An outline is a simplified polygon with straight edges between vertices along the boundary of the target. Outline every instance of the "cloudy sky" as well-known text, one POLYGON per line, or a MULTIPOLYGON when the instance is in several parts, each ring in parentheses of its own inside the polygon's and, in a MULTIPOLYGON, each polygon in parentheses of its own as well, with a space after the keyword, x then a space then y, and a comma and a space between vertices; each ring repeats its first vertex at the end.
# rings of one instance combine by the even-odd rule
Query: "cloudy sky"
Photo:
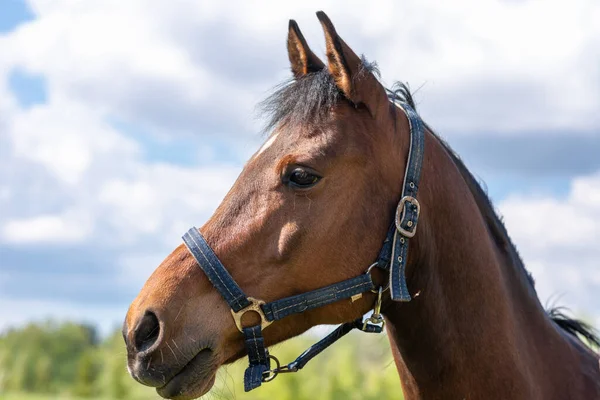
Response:
POLYGON ((201 225, 210 215, 249 157, 261 144, 254 106, 276 84, 289 76, 285 46, 288 19, 296 18, 314 51, 323 55, 324 39, 314 12, 323 8, 335 23, 339 32, 355 50, 378 62, 385 84, 406 80, 414 90, 422 116, 463 156, 471 170, 484 181, 529 269, 534 273, 542 302, 553 300, 600 323, 600 28, 600 3, 596 0, 563 1, 535 0, 483 1, 380 1, 367 8, 356 2, 244 2, 129 0, 0 0, 0 328, 48 317, 77 319, 98 323, 105 332, 120 323, 128 305, 153 269, 180 241, 181 234, 191 225, 201 225))

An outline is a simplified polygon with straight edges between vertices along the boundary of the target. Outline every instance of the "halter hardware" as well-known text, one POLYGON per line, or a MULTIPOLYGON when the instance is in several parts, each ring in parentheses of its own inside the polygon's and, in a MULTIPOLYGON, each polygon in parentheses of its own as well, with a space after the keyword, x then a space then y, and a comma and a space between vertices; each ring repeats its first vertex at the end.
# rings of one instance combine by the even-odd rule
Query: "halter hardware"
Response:
MULTIPOLYGON (((380 287, 377 289, 371 289, 371 292, 376 294, 380 292, 381 290, 384 292, 388 291, 390 287, 389 280, 387 284, 385 287, 380 287)), ((380 268, 378 262, 374 262, 376 263, 371 264, 365 273, 366 275, 370 275, 373 268, 378 267, 380 268)))
POLYGON ((395 212, 395 217, 389 228, 383 245, 376 262, 369 267, 365 273, 359 276, 305 293, 267 303, 263 301, 247 296, 229 273, 197 228, 193 227, 183 236, 183 240, 188 249, 215 288, 229 305, 236 327, 243 335, 250 366, 244 372, 244 387, 246 392, 274 379, 278 374, 296 372, 303 368, 308 362, 342 337, 354 329, 372 333, 382 333, 385 323, 381 311, 383 293, 390 289, 390 298, 394 301, 411 301, 406 283, 405 274, 409 239, 415 236, 421 206, 416 199, 424 150, 424 129, 423 122, 410 105, 403 103, 393 103, 407 115, 410 129, 410 145, 401 198, 395 212), (370 291, 377 294, 372 314, 363 321, 362 317, 340 325, 331 333, 309 348, 292 362, 282 366, 277 358, 269 354, 261 331, 273 322, 298 313, 337 302, 343 299, 358 300, 364 293, 370 291), (389 271, 389 280, 386 286, 376 287, 372 280, 371 272, 374 267, 389 271), (258 313, 261 319, 260 324, 247 327, 242 326, 242 318, 244 314, 252 311, 258 313), (270 368, 271 360, 277 365, 274 369, 270 368))
POLYGON ((241 319, 246 312, 255 312, 259 315, 261 319, 261 323, 260 325, 262 330, 271 325, 273 321, 269 321, 266 317, 261 307, 266 302, 250 297, 246 298, 250 303, 249 305, 242 309, 238 311, 230 310, 237 328, 241 333, 243 330, 241 319))
POLYGON ((267 371, 263 372, 262 382, 269 382, 275 379, 279 374, 284 373, 290 373, 297 372, 299 369, 292 369, 287 365, 281 366, 280 362, 274 355, 269 355, 269 358, 275 362, 276 367, 267 371))
POLYGON ((378 292, 377 298, 376 302, 374 306, 372 315, 366 319, 363 323, 362 329, 360 330, 367 331, 368 325, 380 327, 382 331, 385 326, 385 321, 381 314, 382 296, 383 291, 384 291, 382 287, 379 287, 378 292))
MULTIPOLYGON (((294 361, 286 365, 281 365, 280 361, 273 355, 268 355, 269 360, 275 361, 276 368, 266 370, 262 374, 261 382, 269 382, 273 380, 280 374, 297 372, 310 360, 353 329, 358 329, 367 333, 382 333, 385 323, 379 311, 381 304, 381 297, 379 297, 374 308, 373 316, 362 322, 360 318, 352 322, 342 324, 330 334, 323 339, 312 346, 304 352, 294 361)), ((380 287, 379 293, 383 293, 380 287)))
POLYGON ((408 238, 412 238, 416 234, 416 230, 419 214, 420 216, 420 205, 418 201, 415 197, 409 196, 404 196, 400 201, 397 207, 395 216, 395 220, 396 230, 404 236, 408 238), (406 209, 409 204, 413 206, 413 209, 416 214, 415 220, 408 220, 405 224, 409 229, 404 228, 403 225, 405 215, 407 215, 406 209))

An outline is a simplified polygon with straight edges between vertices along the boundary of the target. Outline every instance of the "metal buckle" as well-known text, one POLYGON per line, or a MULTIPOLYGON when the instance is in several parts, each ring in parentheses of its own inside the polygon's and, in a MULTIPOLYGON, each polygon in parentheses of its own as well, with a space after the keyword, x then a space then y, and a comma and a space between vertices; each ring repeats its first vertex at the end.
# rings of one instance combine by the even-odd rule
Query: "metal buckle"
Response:
POLYGON ((382 296, 384 290, 381 286, 378 291, 378 295, 373 311, 372 315, 364 321, 362 329, 364 331, 366 330, 368 325, 374 325, 379 326, 382 330, 385 326, 385 321, 381 314, 382 296))
POLYGON ((259 314, 261 321, 261 329, 264 329, 270 325, 273 321, 268 321, 261 307, 266 302, 250 297, 246 298, 251 304, 235 313, 232 309, 230 310, 237 328, 241 332, 243 332, 243 328, 241 322, 242 317, 246 312, 253 311, 259 314))
POLYGON ((400 201, 397 207, 395 218, 395 224, 398 231, 404 236, 408 238, 415 237, 417 224, 420 212, 420 205, 418 201, 415 197, 409 196, 404 196, 400 201), (409 221, 409 228, 412 230, 407 230, 402 227, 401 223, 405 213, 406 203, 413 204, 416 208, 417 212, 417 216, 413 226, 413 221, 409 221))

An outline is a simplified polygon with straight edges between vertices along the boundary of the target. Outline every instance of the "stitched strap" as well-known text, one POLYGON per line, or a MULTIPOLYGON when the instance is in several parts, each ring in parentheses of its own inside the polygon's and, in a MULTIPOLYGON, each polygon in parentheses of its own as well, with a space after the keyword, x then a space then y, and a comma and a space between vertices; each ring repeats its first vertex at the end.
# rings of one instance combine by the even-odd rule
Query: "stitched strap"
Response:
POLYGON ((292 362, 287 365, 288 369, 295 371, 302 369, 309 361, 354 329, 358 327, 362 323, 360 318, 358 320, 342 324, 339 326, 332 332, 318 342, 311 346, 292 362))
POLYGON ((378 268, 389 271, 391 263, 392 251, 393 243, 394 239, 394 235, 397 229, 396 230, 395 222, 392 222, 389 228, 384 241, 376 262, 378 268))
POLYGON ((288 372, 296 372, 303 368, 309 361, 354 329, 359 329, 365 332, 374 333, 381 333, 383 328, 379 326, 367 324, 363 329, 362 317, 355 320, 339 325, 334 331, 310 347, 292 362, 287 365, 288 372))
MULTIPOLYGON (((410 128, 410 144, 409 155, 403 185, 402 197, 409 197, 416 198, 420 181, 421 170, 424 153, 424 126, 422 120, 414 110, 408 104, 402 103, 400 108, 403 109, 408 119, 410 128)), ((408 203, 405 205, 402 219, 400 224, 404 230, 411 231, 415 229, 418 221, 417 209, 414 204, 408 203)))
POLYGON ((299 313, 336 302, 373 289, 375 288, 369 274, 363 274, 363 275, 353 278, 319 289, 309 292, 289 297, 265 304, 262 307, 264 314, 269 321, 275 321, 286 317, 292 314, 299 313))
POLYGON ((419 185, 424 151, 424 129, 423 122, 411 106, 405 103, 395 103, 399 108, 403 110, 409 120, 410 134, 410 147, 399 207, 401 213, 399 221, 394 220, 389 228, 377 261, 379 267, 390 271, 390 294, 393 301, 410 301, 411 297, 406 284, 405 272, 408 252, 409 236, 403 233, 399 228, 407 232, 414 232, 417 226, 419 209, 417 205, 410 201, 403 201, 403 199, 416 199, 419 185))
POLYGON ((408 250, 408 238, 402 237, 396 230, 393 242, 392 262, 390 272, 390 295, 393 301, 398 301, 407 302, 412 299, 408 290, 405 276, 406 262, 408 250))
MULTIPOLYGON (((270 321, 278 320, 292 314, 301 312, 329 304, 374 289, 370 275, 364 274, 357 277, 306 293, 286 298, 269 303, 262 306, 266 318, 270 321)), ((211 282, 235 312, 247 307, 251 304, 243 292, 235 282, 198 230, 194 227, 183 236, 183 241, 211 282)), ((241 329, 249 359, 249 365, 244 374, 244 387, 246 392, 261 386, 265 372, 270 369, 270 362, 262 334, 261 325, 241 329)), ((311 359, 355 327, 356 322, 344 324, 318 343, 310 348, 296 360, 302 367, 311 359)))
POLYGON ((205 273, 210 281, 215 287, 233 310, 236 312, 250 305, 246 295, 236 283, 215 254, 197 228, 193 227, 183 236, 183 240, 189 251, 193 255, 200 267, 205 273))
MULTIPOLYGON (((413 236, 418 222, 419 206, 415 201, 419 185, 424 151, 424 130, 423 123, 417 113, 407 103, 396 103, 405 113, 408 119, 410 128, 410 146, 406 170, 403 184, 398 217, 390 226, 377 261, 378 267, 390 271, 390 282, 391 298, 396 301, 410 301, 411 297, 407 288, 405 274, 409 238, 413 236)), ((295 313, 299 313, 335 302, 374 289, 370 275, 366 274, 306 293, 263 304, 262 309, 268 321, 278 320, 295 313)), ((185 244, 211 282, 230 306, 235 313, 252 304, 225 268, 198 230, 194 227, 183 236, 185 244)), ((249 366, 244 373, 244 386, 246 392, 260 386, 265 372, 270 370, 270 358, 264 344, 261 325, 242 329, 249 360, 249 366)), ((312 359, 353 329, 358 328, 366 332, 381 333, 382 327, 371 324, 362 325, 362 318, 341 325, 331 333, 301 354, 296 360, 286 366, 289 373, 300 370, 312 359)))
POLYGON ((270 369, 270 361, 269 356, 264 344, 264 340, 262 333, 261 326, 257 325, 243 329, 245 345, 248 353, 249 365, 244 374, 244 390, 247 392, 260 386, 263 378, 263 373, 270 369))

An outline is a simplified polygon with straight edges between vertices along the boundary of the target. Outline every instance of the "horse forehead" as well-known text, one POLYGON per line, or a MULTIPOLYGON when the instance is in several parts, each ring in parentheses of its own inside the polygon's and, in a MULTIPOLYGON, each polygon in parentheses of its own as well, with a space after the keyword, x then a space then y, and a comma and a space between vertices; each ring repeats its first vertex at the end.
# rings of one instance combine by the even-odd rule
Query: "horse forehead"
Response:
POLYGON ((276 131, 268 138, 254 155, 249 160, 247 165, 258 165, 265 166, 264 162, 268 160, 277 160, 289 155, 304 156, 301 158, 309 158, 323 153, 329 147, 333 144, 323 132, 309 134, 305 132, 291 131, 276 131))
POLYGON ((280 134, 280 132, 274 132, 260 148, 253 157, 257 157, 259 156, 265 151, 272 146, 277 139, 280 134))

